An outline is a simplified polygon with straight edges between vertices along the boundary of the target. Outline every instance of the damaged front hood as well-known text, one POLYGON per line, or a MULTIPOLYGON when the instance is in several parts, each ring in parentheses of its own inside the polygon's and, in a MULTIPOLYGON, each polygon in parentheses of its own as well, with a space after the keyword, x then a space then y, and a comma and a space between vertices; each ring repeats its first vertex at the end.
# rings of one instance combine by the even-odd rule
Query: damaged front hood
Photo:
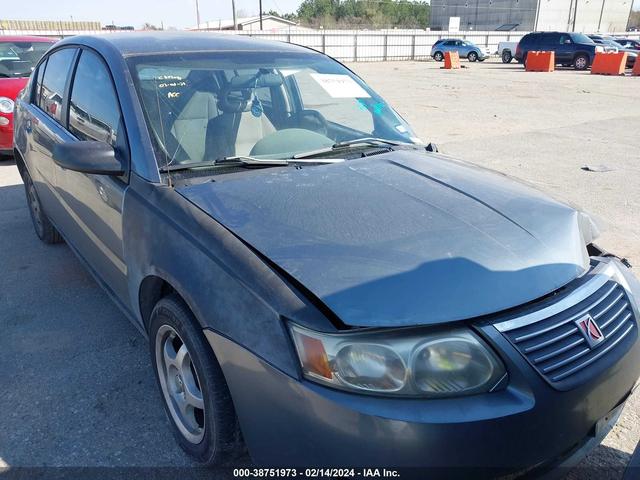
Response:
POLYGON ((588 259, 579 225, 579 212, 505 176, 435 155, 401 150, 368 158, 299 169, 289 167, 218 176, 214 182, 178 188, 180 193, 296 279, 333 311, 348 326, 400 326, 433 324, 485 315, 523 304, 555 290, 587 271, 588 259))

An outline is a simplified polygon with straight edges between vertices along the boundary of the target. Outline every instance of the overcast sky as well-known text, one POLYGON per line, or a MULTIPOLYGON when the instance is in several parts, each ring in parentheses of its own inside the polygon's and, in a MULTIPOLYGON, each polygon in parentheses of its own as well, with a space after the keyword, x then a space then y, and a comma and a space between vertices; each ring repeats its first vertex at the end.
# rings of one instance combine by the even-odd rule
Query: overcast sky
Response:
MULTIPOLYGON (((174 26, 178 28, 192 26, 196 24, 196 15, 195 0, 28 0, 24 1, 2 0, 2 6, 0 10, 0 19, 69 20, 72 15, 74 20, 86 20, 99 21, 106 25, 114 22, 118 25, 132 25, 137 28, 146 22, 159 25, 163 22, 165 27, 174 26)), ((201 21, 231 18, 231 0, 199 0, 200 17, 201 21)), ((264 11, 275 10, 281 13, 295 12, 302 0, 262 0, 264 11)), ((236 11, 249 15, 257 15, 259 11, 258 0, 236 0, 236 11)))
MULTIPOLYGON (((3 5, 0 11, 0 19, 16 19, 51 20, 70 19, 100 21, 104 25, 114 22, 118 25, 131 25, 138 28, 146 22, 160 26, 162 22, 166 28, 171 26, 180 28, 194 26, 196 22, 195 6, 196 0, 22 0, 2 0, 3 5)), ((231 0, 199 0, 200 17, 202 21, 231 18, 231 0)), ((275 10, 281 13, 295 12, 302 0, 263 0, 263 11, 275 10)), ((258 0, 236 0, 236 8, 239 14, 257 15, 259 11, 258 0)), ((640 8, 640 0, 635 0, 635 8, 640 8)))

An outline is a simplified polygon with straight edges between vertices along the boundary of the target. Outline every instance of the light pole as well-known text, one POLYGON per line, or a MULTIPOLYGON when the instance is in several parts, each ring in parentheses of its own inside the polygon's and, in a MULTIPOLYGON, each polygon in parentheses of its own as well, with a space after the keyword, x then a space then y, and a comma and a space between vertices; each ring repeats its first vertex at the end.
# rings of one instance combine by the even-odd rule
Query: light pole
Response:
POLYGON ((262 0, 259 0, 259 11, 260 27, 261 32, 263 29, 263 19, 262 4, 262 0))
POLYGON ((198 0, 195 0, 196 12, 196 18, 197 22, 196 29, 200 29, 200 19, 199 4, 198 0))
POLYGON ((236 13, 235 0, 231 0, 232 7, 233 23, 234 24, 233 27, 234 30, 237 30, 237 24, 236 13))

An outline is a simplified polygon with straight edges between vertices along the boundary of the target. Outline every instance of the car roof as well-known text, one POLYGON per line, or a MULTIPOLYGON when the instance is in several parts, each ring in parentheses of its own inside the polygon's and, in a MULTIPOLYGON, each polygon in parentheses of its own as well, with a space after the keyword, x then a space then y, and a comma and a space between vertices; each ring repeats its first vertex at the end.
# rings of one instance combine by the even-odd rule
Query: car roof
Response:
POLYGON ((7 42, 32 42, 36 43, 37 42, 50 43, 58 41, 58 39, 54 38, 35 36, 24 36, 4 35, 0 35, 0 43, 7 42))
POLYGON ((205 32, 138 32, 106 33, 98 35, 85 35, 70 37, 60 42, 60 45, 70 44, 94 47, 110 47, 116 49, 123 56, 129 56, 171 53, 213 51, 252 51, 310 52, 313 50, 283 42, 264 40, 232 34, 220 34, 205 32))

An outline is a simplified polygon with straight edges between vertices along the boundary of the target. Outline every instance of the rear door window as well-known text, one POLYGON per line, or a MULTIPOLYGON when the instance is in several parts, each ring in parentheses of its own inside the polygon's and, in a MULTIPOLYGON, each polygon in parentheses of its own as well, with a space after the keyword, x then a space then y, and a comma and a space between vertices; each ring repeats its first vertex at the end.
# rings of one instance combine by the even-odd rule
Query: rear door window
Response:
POLYGON ((571 41, 571 37, 569 35, 563 34, 559 36, 559 40, 558 42, 559 44, 572 43, 571 41))
POLYGON ((115 147, 121 118, 121 113, 115 90, 109 71, 98 55, 88 50, 83 50, 79 60, 71 90, 69 110, 69 131, 81 140, 103 141, 115 147))
POLYGON ((52 53, 48 58, 42 81, 38 105, 42 110, 59 123, 63 124, 63 113, 64 91, 67 80, 76 51, 74 48, 65 48, 52 53))
POLYGON ((46 60, 39 65, 36 77, 35 83, 34 90, 31 97, 32 103, 37 104, 39 101, 40 96, 43 77, 46 66, 46 60))

